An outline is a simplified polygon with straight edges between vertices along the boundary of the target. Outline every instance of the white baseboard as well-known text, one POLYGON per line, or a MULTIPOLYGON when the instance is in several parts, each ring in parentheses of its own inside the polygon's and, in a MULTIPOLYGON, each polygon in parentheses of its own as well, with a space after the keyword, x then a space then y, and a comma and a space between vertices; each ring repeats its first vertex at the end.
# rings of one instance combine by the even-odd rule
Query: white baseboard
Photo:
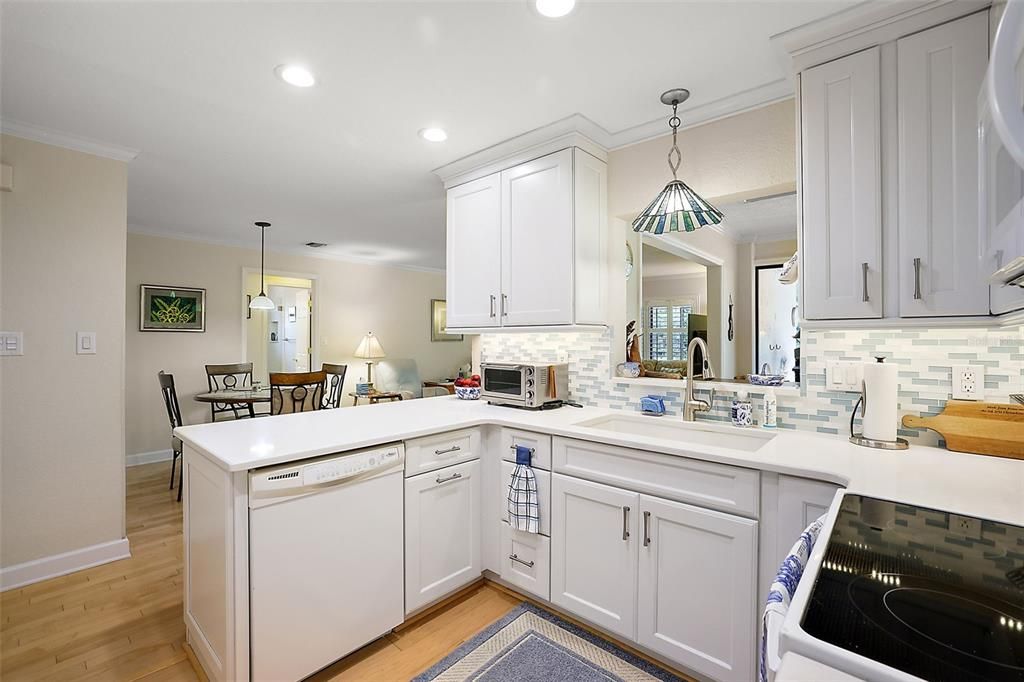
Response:
POLYGON ((170 461, 174 452, 170 449, 132 454, 126 455, 125 460, 126 467, 131 467, 146 464, 165 461, 170 461))
POLYGON ((6 567, 0 568, 0 591, 5 591, 114 561, 131 557, 128 538, 107 542, 6 567))

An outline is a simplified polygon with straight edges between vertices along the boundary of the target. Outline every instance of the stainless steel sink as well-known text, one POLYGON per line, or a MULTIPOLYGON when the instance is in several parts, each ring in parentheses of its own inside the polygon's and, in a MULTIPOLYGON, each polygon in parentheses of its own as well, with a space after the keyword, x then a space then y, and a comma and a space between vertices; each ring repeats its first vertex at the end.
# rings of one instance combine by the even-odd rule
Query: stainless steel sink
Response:
POLYGON ((685 422, 668 416, 662 417, 652 417, 636 415, 611 415, 574 423, 574 426, 643 437, 671 440, 686 444, 738 450, 748 452, 755 452, 773 439, 775 434, 769 431, 752 429, 742 429, 737 427, 699 422, 685 422))

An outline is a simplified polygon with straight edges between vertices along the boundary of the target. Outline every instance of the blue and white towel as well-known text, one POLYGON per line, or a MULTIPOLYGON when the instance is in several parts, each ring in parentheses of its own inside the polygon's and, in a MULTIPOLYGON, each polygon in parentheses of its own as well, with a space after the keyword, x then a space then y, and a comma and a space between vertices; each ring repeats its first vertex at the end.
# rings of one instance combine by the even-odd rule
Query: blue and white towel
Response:
POLYGON ((508 519, 510 526, 514 529, 530 533, 539 533, 539 502, 537 488, 536 477, 531 466, 532 448, 516 445, 516 467, 510 481, 507 500, 508 519))
POLYGON ((759 661, 759 682, 769 682, 769 668, 773 674, 778 664, 778 645, 779 631, 806 566, 810 554, 817 540, 826 517, 822 515, 805 529, 782 563, 769 591, 762 619, 762 636, 759 661))

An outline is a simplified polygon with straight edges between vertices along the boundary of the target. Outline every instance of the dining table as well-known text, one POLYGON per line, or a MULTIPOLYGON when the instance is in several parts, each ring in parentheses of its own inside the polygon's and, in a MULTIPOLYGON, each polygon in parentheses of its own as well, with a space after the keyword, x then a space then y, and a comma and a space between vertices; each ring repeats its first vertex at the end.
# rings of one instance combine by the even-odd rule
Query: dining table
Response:
POLYGON ((243 405, 250 409, 258 404, 271 403, 271 390, 268 385, 255 388, 245 388, 223 389, 195 394, 194 399, 199 402, 238 405, 243 405))

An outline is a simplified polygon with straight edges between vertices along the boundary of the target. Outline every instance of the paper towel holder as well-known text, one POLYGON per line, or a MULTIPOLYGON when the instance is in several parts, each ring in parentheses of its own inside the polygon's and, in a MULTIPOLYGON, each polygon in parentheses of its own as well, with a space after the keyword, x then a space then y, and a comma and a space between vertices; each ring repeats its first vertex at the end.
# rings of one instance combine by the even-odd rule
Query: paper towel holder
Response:
MULTIPOLYGON (((867 438, 860 434, 854 433, 854 423, 858 408, 866 404, 866 387, 862 382, 862 389, 861 394, 851 413, 850 424, 850 434, 849 441, 856 445, 878 449, 893 450, 906 450, 909 446, 909 442, 905 439, 901 438, 897 438, 893 441, 867 438)), ((885 356, 876 356, 876 361, 880 363, 884 362, 885 356)))

